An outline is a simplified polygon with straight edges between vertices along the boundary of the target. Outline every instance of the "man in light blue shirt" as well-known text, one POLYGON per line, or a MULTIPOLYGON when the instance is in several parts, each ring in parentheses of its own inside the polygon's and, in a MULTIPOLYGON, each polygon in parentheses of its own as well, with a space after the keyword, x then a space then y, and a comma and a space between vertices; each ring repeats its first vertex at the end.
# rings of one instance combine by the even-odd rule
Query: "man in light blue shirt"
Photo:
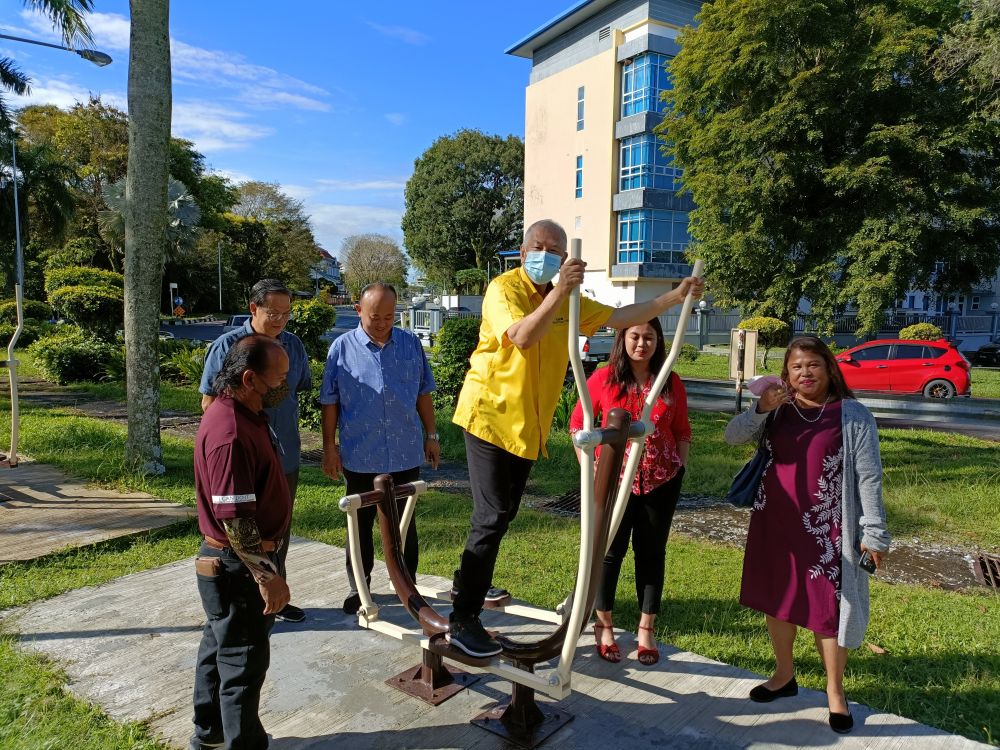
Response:
MULTIPOLYGON (((357 329, 338 337, 331 346, 325 366, 321 392, 324 451, 323 470, 334 481, 344 474, 347 495, 371 491, 375 476, 389 472, 397 485, 418 480, 421 466, 426 459, 436 470, 441 455, 431 394, 436 385, 420 341, 412 333, 394 327, 397 295, 392 285, 377 281, 364 288, 355 307, 361 319, 357 329)), ((357 510, 363 571, 368 582, 375 562, 372 533, 377 507, 371 506, 357 510)), ((411 520, 404 544, 404 560, 412 576, 417 576, 418 544, 415 522, 411 520)), ((350 593, 344 603, 344 612, 354 615, 360 607, 349 549, 346 562, 350 593)))
MULTIPOLYGON (((250 318, 243 326, 220 336, 209 347, 199 391, 203 394, 201 405, 203 413, 216 398, 215 381, 227 353, 235 342, 254 333, 262 334, 278 340, 288 356, 287 392, 277 405, 264 409, 274 436, 277 440, 292 503, 295 499, 300 465, 300 438, 298 420, 298 397, 300 393, 308 393, 312 386, 308 357, 301 339, 284 329, 291 316, 291 292, 280 280, 263 278, 250 289, 250 318)), ((279 619, 292 622, 302 621, 306 616, 300 608, 290 604, 275 616, 279 619)), ((278 552, 281 574, 285 575, 285 562, 290 534, 290 527, 278 552)))

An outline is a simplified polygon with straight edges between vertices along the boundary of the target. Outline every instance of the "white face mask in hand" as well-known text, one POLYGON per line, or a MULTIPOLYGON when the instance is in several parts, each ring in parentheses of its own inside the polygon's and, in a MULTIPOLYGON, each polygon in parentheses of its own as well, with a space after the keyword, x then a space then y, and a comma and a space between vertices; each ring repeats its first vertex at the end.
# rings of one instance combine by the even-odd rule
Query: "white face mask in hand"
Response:
POLYGON ((551 281, 559 271, 562 261, 561 257, 552 253, 541 251, 528 251, 525 256, 524 269, 529 278, 536 284, 545 284, 551 281))

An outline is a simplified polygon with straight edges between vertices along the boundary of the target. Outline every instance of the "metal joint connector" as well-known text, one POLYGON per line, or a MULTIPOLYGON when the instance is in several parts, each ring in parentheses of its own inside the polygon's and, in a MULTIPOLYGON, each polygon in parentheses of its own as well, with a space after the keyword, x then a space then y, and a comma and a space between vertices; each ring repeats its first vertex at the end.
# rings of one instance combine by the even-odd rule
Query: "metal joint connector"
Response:
POLYGON ((601 444, 602 436, 602 432, 599 428, 592 431, 580 430, 574 433, 572 439, 575 446, 581 449, 592 448, 601 444))
POLYGON ((341 511, 346 513, 359 508, 361 501, 360 495, 356 494, 346 496, 342 497, 338 504, 341 511))

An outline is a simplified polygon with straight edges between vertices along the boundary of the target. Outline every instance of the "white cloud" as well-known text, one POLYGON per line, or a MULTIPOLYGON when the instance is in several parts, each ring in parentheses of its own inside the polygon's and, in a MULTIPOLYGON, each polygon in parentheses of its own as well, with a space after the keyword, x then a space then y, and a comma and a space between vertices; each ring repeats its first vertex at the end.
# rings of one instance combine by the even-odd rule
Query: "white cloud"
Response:
POLYGON ((326 112, 330 110, 330 104, 313 98, 274 89, 267 89, 247 88, 239 96, 240 100, 257 107, 264 108, 294 107, 301 109, 326 112))
POLYGON ((391 112, 384 115, 385 119, 394 126, 402 126, 407 120, 406 115, 396 112, 391 112))
MULTIPOLYGON (((32 81, 30 93, 22 97, 10 95, 8 101, 15 107, 21 107, 33 105, 54 105, 64 109, 70 108, 79 102, 87 102, 93 93, 71 81, 63 79, 45 79, 32 81)), ((102 101, 123 110, 127 109, 127 101, 125 95, 113 92, 104 91, 99 93, 102 101)))
POLYGON ((392 25, 383 25, 368 21, 367 24, 372 28, 384 35, 412 45, 423 45, 430 41, 430 37, 422 32, 408 27, 392 25))
POLYGON ((209 173, 213 175, 217 175, 227 179, 235 185, 244 182, 250 181, 254 179, 251 175, 237 170, 223 169, 210 169, 209 173))
POLYGON ((406 180, 358 180, 320 179, 316 182, 332 190, 349 191, 392 191, 405 189, 406 180))
POLYGON ((87 16, 87 20, 90 27, 98 49, 121 51, 128 52, 130 43, 130 22, 128 18, 117 14, 92 13, 87 16))
POLYGON ((316 189, 308 186, 302 185, 282 183, 280 187, 283 192, 290 197, 299 200, 304 201, 312 196, 316 194, 316 189))
POLYGON ((274 132, 272 128, 244 121, 247 115, 216 104, 196 101, 176 103, 173 108, 172 132, 176 136, 192 140, 199 151, 206 153, 216 151, 244 148, 251 142, 270 135, 274 132))
POLYGON ((399 209, 360 205, 351 205, 307 202, 305 208, 311 219, 316 236, 320 243, 334 255, 338 255, 344 239, 351 235, 367 233, 382 233, 401 240, 400 224, 403 211, 399 209))

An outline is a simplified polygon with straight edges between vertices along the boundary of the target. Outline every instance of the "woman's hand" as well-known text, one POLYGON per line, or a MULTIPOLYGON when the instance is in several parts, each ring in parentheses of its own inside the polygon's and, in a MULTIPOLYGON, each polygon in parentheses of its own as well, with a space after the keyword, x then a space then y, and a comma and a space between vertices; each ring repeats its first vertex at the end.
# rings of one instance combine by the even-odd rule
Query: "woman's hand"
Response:
POLYGON ((783 403, 789 402, 794 396, 794 392, 786 385, 780 384, 776 384, 765 390, 758 401, 756 407, 757 413, 767 413, 774 410, 783 403))
POLYGON ((881 569, 884 560, 886 556, 886 553, 876 551, 870 549, 862 543, 860 546, 862 553, 868 552, 876 567, 876 569, 881 569))

